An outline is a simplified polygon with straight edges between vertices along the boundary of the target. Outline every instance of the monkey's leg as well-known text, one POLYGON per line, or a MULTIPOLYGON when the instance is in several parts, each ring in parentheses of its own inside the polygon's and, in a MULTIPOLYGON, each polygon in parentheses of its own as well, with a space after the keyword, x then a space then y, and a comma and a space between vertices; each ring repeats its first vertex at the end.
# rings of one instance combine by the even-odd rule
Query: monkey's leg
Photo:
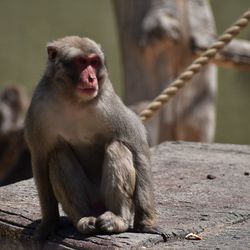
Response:
POLYGON ((36 229, 34 237, 36 240, 43 241, 47 239, 49 235, 54 233, 59 222, 59 218, 58 203, 54 194, 49 178, 49 173, 47 161, 46 162, 45 157, 37 156, 33 154, 32 159, 33 173, 35 180, 39 196, 40 203, 42 216, 42 220, 36 229))
POLYGON ((155 231, 156 225, 155 214, 153 194, 152 179, 152 175, 150 167, 150 161, 146 155, 147 154, 138 153, 135 157, 135 161, 137 162, 137 178, 135 191, 134 196, 135 208, 134 225, 134 229, 139 232, 146 232, 155 231))
POLYGON ((133 165, 133 158, 132 154, 128 148, 122 143, 115 140, 106 147, 105 160, 104 160, 102 180, 101 187, 103 197, 106 207, 108 211, 98 217, 96 222, 96 226, 102 231, 109 233, 117 233, 126 231, 129 227, 132 218, 133 212, 133 202, 132 198, 134 193, 136 176, 135 169, 133 165))
POLYGON ((62 204, 63 209, 72 221, 79 231, 85 234, 93 233, 95 230, 95 224, 96 218, 91 216, 91 196, 94 189, 88 179, 83 170, 83 168, 77 159, 74 153, 70 147, 67 143, 63 143, 61 147, 57 148, 56 151, 50 161, 50 177, 54 192, 58 200, 62 204))

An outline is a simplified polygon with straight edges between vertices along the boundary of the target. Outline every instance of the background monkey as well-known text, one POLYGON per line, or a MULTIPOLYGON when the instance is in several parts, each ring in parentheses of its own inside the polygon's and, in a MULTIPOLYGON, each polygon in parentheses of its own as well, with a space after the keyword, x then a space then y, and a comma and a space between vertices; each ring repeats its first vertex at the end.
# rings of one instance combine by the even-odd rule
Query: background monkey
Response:
POLYGON ((23 115, 26 111, 29 103, 29 99, 25 90, 21 85, 9 85, 4 88, 0 94, 0 133, 1 135, 7 132, 19 129, 19 128, 23 127, 23 115))
POLYGON ((29 101, 29 99, 25 90, 22 86, 18 85, 8 85, 0 92, 0 186, 7 185, 18 181, 32 177, 32 174, 30 160, 30 155, 25 142, 24 137, 23 129, 24 123, 23 115, 26 113, 29 101))
POLYGON ((144 128, 138 117, 125 106, 114 92, 104 62, 104 54, 98 45, 90 39, 72 36, 60 39, 48 44, 48 64, 45 72, 34 93, 30 107, 27 113, 25 131, 28 146, 31 152, 33 171, 39 195, 42 213, 42 222, 37 230, 36 235, 37 239, 44 239, 54 231, 59 219, 58 202, 61 203, 62 207, 79 231, 85 234, 102 232, 107 233, 117 233, 126 231, 132 222, 136 231, 158 233, 155 227, 155 216, 148 144, 144 128))

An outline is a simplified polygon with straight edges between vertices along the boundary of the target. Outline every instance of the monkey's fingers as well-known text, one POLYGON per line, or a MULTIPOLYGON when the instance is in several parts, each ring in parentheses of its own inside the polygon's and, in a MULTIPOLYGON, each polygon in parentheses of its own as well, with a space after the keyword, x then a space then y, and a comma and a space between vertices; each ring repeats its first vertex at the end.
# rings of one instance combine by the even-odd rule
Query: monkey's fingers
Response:
POLYGON ((145 228, 143 232, 151 234, 156 234, 162 236, 164 242, 167 242, 168 237, 167 234, 160 230, 156 228, 145 228))
POLYGON ((143 233, 155 234, 160 235, 163 239, 164 242, 168 242, 167 241, 169 237, 166 233, 161 230, 157 228, 153 228, 143 227, 145 228, 133 230, 131 229, 132 232, 143 233))
POLYGON ((78 221, 77 226, 77 228, 82 234, 87 235, 95 234, 97 231, 95 226, 96 220, 96 218, 94 217, 83 217, 78 221))

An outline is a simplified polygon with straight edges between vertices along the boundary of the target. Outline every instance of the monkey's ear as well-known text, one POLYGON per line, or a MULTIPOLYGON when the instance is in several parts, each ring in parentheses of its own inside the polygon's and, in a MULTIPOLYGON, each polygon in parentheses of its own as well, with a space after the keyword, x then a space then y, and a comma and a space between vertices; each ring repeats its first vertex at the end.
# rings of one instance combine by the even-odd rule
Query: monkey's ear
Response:
POLYGON ((102 46, 100 45, 102 44, 97 44, 102 53, 102 55, 104 59, 104 65, 106 65, 106 59, 104 50, 102 46))
POLYGON ((57 47, 52 45, 48 45, 47 48, 48 57, 49 61, 53 61, 51 62, 55 61, 56 58, 58 54, 58 49, 57 47))
POLYGON ((99 44, 97 44, 100 49, 104 55, 104 50, 102 46, 100 45, 102 44, 97 43, 99 44))

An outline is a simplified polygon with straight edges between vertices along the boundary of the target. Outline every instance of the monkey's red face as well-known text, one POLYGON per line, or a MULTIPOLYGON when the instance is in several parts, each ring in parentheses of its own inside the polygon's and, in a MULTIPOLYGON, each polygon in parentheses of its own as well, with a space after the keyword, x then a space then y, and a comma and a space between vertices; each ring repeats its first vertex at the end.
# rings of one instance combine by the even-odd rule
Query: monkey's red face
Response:
POLYGON ((98 44, 88 38, 72 37, 70 39, 66 38, 48 44, 47 49, 48 54, 49 68, 51 68, 52 78, 56 80, 53 81, 55 88, 59 89, 64 95, 79 102, 87 102, 98 96, 102 88, 103 84, 108 77, 104 61, 105 61, 103 52, 98 44))
POLYGON ((100 66, 101 62, 99 57, 95 54, 91 54, 87 56, 79 56, 75 58, 73 62, 79 74, 79 82, 77 83, 76 90, 77 94, 80 98, 85 100, 89 100, 97 96, 98 92, 98 80, 97 75, 98 67, 100 66))

